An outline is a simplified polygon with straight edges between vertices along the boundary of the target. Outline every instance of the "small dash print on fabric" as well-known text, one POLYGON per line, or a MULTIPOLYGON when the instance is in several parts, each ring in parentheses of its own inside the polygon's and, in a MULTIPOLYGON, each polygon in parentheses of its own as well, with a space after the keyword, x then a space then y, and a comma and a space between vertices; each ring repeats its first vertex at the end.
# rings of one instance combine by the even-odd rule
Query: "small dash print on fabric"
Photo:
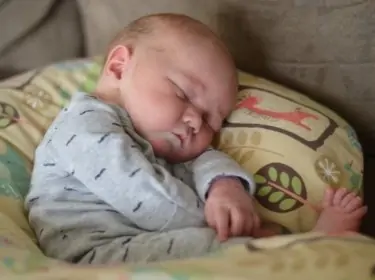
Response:
POLYGON ((77 135, 75 134, 73 135, 72 135, 70 139, 67 141, 66 146, 67 146, 75 139, 77 135))
POLYGON ((47 167, 51 167, 56 166, 56 163, 44 163, 43 166, 47 167))
POLYGON ((96 180, 100 178, 106 170, 106 168, 104 168, 100 170, 100 172, 96 175, 94 179, 96 180))
POLYGON ((92 249, 89 249, 85 251, 80 254, 75 256, 71 259, 72 263, 77 263, 81 261, 92 249))
POLYGON ((137 212, 141 207, 142 206, 142 202, 139 202, 135 208, 134 207, 133 212, 137 212))
POLYGON ((89 263, 91 264, 94 259, 96 255, 96 250, 93 250, 93 252, 88 262, 89 263))
POLYGON ((102 143, 110 134, 109 132, 105 134, 99 139, 98 143, 102 143))
POLYGON ((63 178, 68 178, 69 177, 74 176, 75 172, 75 170, 74 170, 71 172, 67 173, 65 177, 63 178))
POLYGON ((70 187, 64 187, 64 190, 69 192, 74 191, 78 192, 78 191, 70 187))
POLYGON ((125 262, 128 256, 129 248, 126 248, 126 250, 122 259, 123 262, 125 262))
POLYGON ((39 199, 39 197, 34 197, 36 198, 33 198, 29 200, 29 204, 32 204, 38 201, 39 199))
POLYGON ((62 238, 63 240, 67 238, 67 236, 63 230, 60 230, 60 234, 62 234, 62 238))
POLYGON ((168 250, 167 248, 167 253, 170 254, 171 252, 174 241, 174 239, 171 239, 169 243, 168 250))
POLYGON ((116 122, 112 123, 113 126, 122 127, 122 125, 118 123, 114 123, 116 122))
POLYGON ((122 246, 124 246, 130 242, 132 238, 128 238, 122 242, 122 246))
POLYGON ((93 231, 90 233, 98 233, 102 234, 106 232, 103 230, 96 230, 98 231, 93 231))
POLYGON ((92 110, 86 110, 80 113, 80 115, 83 115, 87 113, 94 112, 94 110, 90 109, 92 110))
POLYGON ((133 171, 129 174, 129 177, 132 177, 136 175, 140 170, 140 168, 137 169, 133 171))

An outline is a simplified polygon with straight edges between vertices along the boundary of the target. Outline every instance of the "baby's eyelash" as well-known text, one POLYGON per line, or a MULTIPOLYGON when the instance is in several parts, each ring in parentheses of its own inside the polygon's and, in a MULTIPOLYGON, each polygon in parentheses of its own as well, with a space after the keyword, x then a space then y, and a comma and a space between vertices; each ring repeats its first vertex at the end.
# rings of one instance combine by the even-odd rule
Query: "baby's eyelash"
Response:
POLYGON ((176 95, 181 99, 185 101, 187 100, 187 98, 185 94, 181 91, 179 90, 180 91, 176 91, 176 95))

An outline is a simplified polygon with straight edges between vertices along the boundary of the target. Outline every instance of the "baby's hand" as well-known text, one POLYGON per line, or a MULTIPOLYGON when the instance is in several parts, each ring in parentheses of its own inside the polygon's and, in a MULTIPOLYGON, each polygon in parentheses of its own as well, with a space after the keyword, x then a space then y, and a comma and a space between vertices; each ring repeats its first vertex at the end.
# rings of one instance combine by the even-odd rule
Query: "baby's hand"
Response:
POLYGON ((215 181, 212 185, 209 191, 205 207, 205 215, 208 225, 212 228, 216 230, 220 241, 224 241, 230 237, 239 236, 251 236, 258 231, 260 224, 260 220, 253 206, 253 199, 245 190, 239 179, 233 178, 223 178, 215 181))

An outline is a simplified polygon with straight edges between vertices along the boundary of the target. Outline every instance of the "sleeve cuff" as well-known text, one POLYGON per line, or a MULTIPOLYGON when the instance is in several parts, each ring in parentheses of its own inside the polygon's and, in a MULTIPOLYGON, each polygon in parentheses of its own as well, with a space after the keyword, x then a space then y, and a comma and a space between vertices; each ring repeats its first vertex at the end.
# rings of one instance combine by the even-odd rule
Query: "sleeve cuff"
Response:
POLYGON ((196 185, 196 189, 200 198, 205 201, 207 193, 213 181, 219 177, 235 177, 241 180, 246 190, 252 195, 255 190, 255 184, 252 175, 247 172, 235 161, 231 158, 225 154, 221 152, 213 150, 208 150, 194 161, 193 163, 194 181, 196 185))

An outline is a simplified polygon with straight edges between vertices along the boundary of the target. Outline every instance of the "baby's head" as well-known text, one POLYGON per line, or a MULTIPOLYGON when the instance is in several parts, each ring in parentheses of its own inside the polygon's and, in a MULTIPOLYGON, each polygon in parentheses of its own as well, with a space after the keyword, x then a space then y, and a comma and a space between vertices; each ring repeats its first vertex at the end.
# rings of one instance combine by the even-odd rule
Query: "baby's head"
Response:
POLYGON ((203 24, 184 15, 168 14, 160 14, 143 17, 133 22, 122 30, 111 43, 105 64, 95 93, 106 102, 119 105, 127 111, 137 132, 143 137, 150 142, 156 155, 165 159, 170 162, 181 162, 189 160, 201 154, 210 144, 215 133, 219 131, 224 120, 232 110, 235 103, 237 84, 236 70, 232 59, 227 49, 217 36, 203 24))

